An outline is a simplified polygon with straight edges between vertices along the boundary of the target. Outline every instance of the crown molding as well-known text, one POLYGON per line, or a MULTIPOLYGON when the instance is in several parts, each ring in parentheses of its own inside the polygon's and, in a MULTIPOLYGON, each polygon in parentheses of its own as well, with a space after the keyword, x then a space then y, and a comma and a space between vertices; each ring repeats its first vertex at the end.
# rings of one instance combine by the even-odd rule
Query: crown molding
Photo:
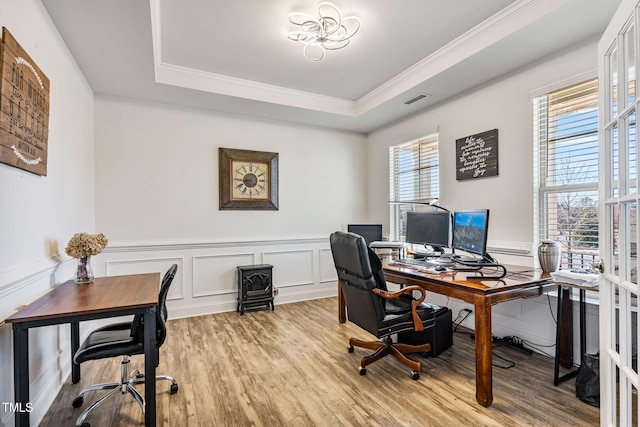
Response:
POLYGON ((356 101, 356 114, 361 114, 372 109, 409 90, 456 64, 470 57, 516 31, 532 23, 568 2, 568 0, 518 0, 417 63, 381 85, 356 101))
POLYGON ((164 62, 162 58, 161 27, 161 0, 150 0, 155 79, 159 83, 235 97, 352 117, 360 116, 376 108, 488 47, 507 36, 532 23, 568 2, 570 0, 518 0, 417 63, 355 101, 311 93, 203 71, 164 62))
POLYGON ((166 63, 159 63, 155 69, 155 82, 213 93, 300 108, 349 116, 355 116, 355 107, 353 101, 344 99, 320 95, 257 82, 203 71, 166 63))

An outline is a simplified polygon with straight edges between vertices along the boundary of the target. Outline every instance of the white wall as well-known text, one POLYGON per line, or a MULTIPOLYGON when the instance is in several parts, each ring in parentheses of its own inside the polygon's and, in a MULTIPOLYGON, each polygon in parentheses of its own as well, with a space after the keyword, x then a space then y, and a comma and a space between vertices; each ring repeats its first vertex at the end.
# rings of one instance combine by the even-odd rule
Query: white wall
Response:
MULTIPOLYGON (((439 136, 440 174, 440 205, 453 210, 459 209, 490 208, 489 247, 529 250, 529 255, 517 256, 494 253, 500 262, 529 266, 534 266, 533 229, 533 127, 532 93, 577 77, 586 79, 596 77, 597 57, 595 40, 541 62, 403 121, 375 132, 368 136, 368 174, 370 182, 368 204, 371 220, 389 224, 389 208, 385 198, 380 196, 383 191, 388 195, 388 147, 436 132, 439 136), (455 140, 463 137, 498 128, 499 176, 456 182, 455 163, 455 140)), ((496 336, 516 335, 536 343, 550 344, 554 342, 555 325, 550 313, 549 302, 545 296, 534 300, 522 300, 494 306, 493 330, 496 336)), ((454 316, 463 305, 453 301, 449 304, 454 310, 454 316)), ((434 300, 443 304, 448 301, 439 296, 431 296, 434 300)), ((597 331, 594 339, 589 341, 597 349, 597 331)), ((597 320, 588 320, 591 325, 597 325, 597 320)), ((555 298, 550 302, 555 312, 555 298)), ((472 325, 472 315, 466 323, 472 325)))
POLYGON ((335 230, 346 229, 347 223, 364 221, 366 217, 366 152, 365 137, 361 135, 146 102, 99 96, 96 100, 96 228, 110 239, 109 247, 97 259, 96 273, 101 274, 153 271, 163 271, 175 262, 180 266, 178 276, 169 293, 169 310, 171 318, 232 310, 236 308, 235 266, 257 263, 273 264, 274 283, 280 290, 276 303, 336 295, 335 271, 328 246, 328 236, 335 230), (218 147, 275 152, 279 153, 279 211, 222 211, 218 209, 218 147))
POLYGON ((592 73, 591 77, 596 77, 596 42, 594 41, 565 54, 533 66, 404 121, 373 133, 368 138, 368 173, 371 183, 368 200, 370 213, 377 221, 388 222, 389 210, 385 199, 381 199, 377 193, 378 188, 388 189, 388 147, 437 131, 439 135, 440 169, 440 204, 451 209, 489 208, 491 212, 489 239, 493 241, 508 241, 531 244, 533 237, 533 116, 531 92, 588 72, 592 73), (456 181, 455 164, 455 140, 491 129, 499 129, 499 176, 462 181, 456 181))
MULTIPOLYGON (((54 255, 63 252, 68 240, 77 231, 93 231, 94 222, 93 93, 50 20, 42 4, 37 0, 0 0, 0 25, 7 28, 50 80, 50 110, 47 176, 41 177, 0 163, 0 315, 1 321, 18 307, 34 299, 52 286, 69 278, 73 262, 65 262, 58 267, 54 255)), ((32 330, 30 362, 33 410, 32 418, 36 423, 46 411, 69 372, 68 328, 50 327, 32 330)), ((11 327, 3 324, 0 328, 0 402, 13 402, 13 380, 11 338, 11 327)), ((13 415, 0 407, 0 425, 13 424, 13 415)))
POLYGON ((360 135, 276 122, 158 104, 130 101, 118 98, 97 97, 96 105, 96 225, 113 241, 180 239, 224 239, 327 235, 351 221, 360 221, 365 213, 366 188, 365 139, 360 135), (279 211, 218 211, 218 147, 236 148, 279 153, 279 211))

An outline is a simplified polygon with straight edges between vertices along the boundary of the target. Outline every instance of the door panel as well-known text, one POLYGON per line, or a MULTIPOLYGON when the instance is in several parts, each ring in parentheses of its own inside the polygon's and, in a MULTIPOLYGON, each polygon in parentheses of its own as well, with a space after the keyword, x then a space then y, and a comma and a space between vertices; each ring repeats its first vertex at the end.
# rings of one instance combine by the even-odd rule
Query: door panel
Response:
POLYGON ((637 346, 639 330, 637 311, 638 305, 638 259, 637 252, 638 232, 638 163, 636 133, 637 100, 636 71, 638 67, 638 5, 638 0, 623 0, 605 32, 598 46, 599 101, 599 115, 601 196, 599 227, 600 245, 600 256, 604 261, 605 267, 600 279, 600 390, 601 426, 629 426, 638 425, 638 389, 637 346))

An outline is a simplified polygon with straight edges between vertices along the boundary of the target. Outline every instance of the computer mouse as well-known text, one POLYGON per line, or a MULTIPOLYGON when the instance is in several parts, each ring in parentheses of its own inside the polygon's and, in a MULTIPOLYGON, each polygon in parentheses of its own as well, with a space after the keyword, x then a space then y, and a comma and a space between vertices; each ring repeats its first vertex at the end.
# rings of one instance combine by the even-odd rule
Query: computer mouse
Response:
POLYGON ((446 267, 440 265, 433 268, 437 271, 446 271, 446 267))

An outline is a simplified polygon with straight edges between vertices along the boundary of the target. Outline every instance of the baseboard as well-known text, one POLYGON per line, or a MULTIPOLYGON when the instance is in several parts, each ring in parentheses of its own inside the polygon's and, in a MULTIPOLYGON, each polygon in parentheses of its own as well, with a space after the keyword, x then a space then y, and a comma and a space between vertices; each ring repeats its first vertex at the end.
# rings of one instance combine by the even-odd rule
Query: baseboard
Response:
MULTIPOLYGON (((169 309, 169 320, 201 316, 219 313, 236 311, 237 305, 236 301, 229 302, 194 304, 169 309)), ((285 296, 277 295, 274 301, 276 310, 278 305, 325 298, 337 297, 337 284, 333 284, 330 288, 318 290, 290 294, 285 296)))

